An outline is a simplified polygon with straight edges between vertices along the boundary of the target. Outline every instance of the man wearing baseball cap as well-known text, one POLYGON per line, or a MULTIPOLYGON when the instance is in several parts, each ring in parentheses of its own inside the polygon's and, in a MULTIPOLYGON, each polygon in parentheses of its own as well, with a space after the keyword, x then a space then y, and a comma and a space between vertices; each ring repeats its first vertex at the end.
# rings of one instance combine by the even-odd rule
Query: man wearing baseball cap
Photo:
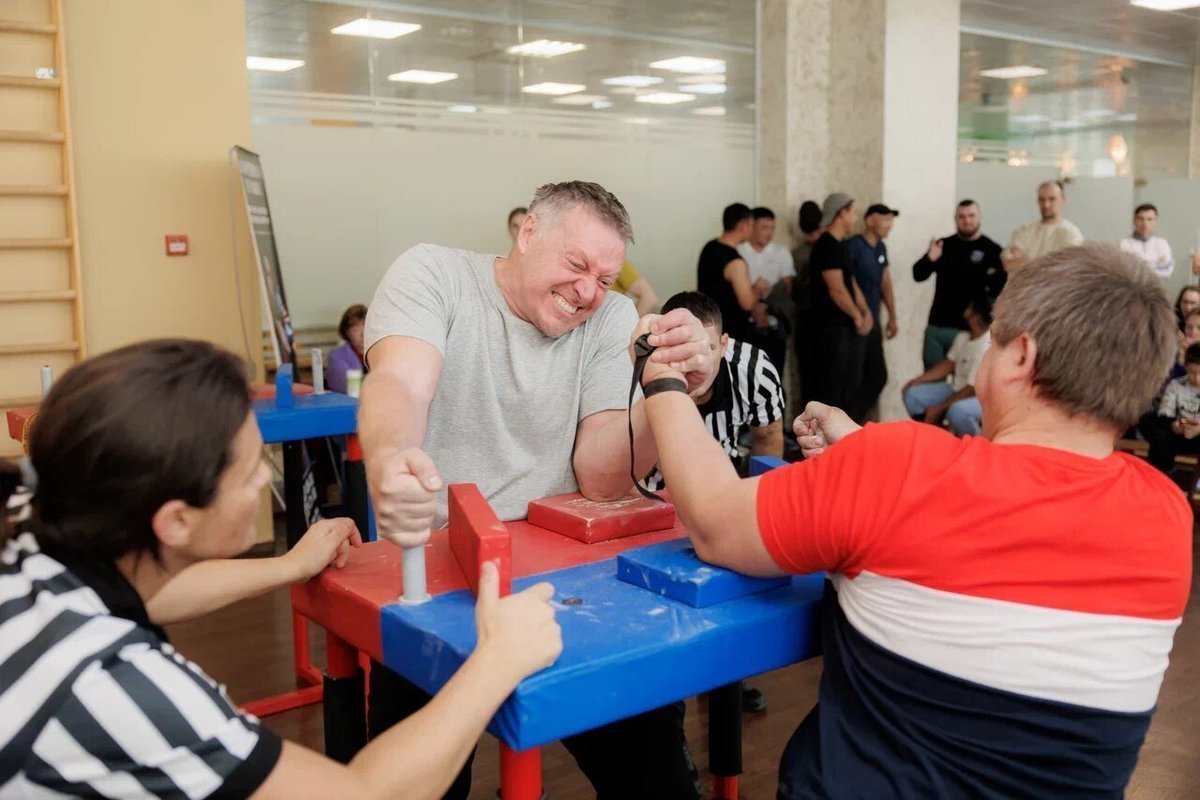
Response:
POLYGON ((836 405, 845 408, 855 404, 861 379, 866 337, 875 322, 854 276, 846 246, 856 221, 854 199, 843 193, 832 193, 823 202, 821 225, 825 230, 812 247, 809 266, 811 307, 815 336, 811 344, 813 359, 812 390, 805 393, 807 399, 836 405))
POLYGON ((883 348, 884 330, 888 339, 894 338, 898 331, 894 295, 885 240, 900 212, 880 202, 869 206, 864 216, 864 232, 847 240, 847 248, 855 279, 863 294, 875 323, 866 337, 862 376, 855 404, 847 409, 853 419, 861 423, 874 406, 887 382, 888 375, 883 348), (884 323, 880 314, 881 301, 886 308, 888 320, 884 323))

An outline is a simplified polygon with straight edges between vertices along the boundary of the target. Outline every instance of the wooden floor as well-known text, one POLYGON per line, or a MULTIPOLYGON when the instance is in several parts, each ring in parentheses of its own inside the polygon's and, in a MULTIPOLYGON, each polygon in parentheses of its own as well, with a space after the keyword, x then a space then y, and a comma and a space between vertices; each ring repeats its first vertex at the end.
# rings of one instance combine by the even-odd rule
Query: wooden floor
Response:
MULTIPOLYGON (((202 620, 172 627, 169 632, 175 645, 226 686, 237 703, 292 689, 290 617, 286 591, 239 604, 202 620)), ((1171 662, 1159 700, 1159 706, 1127 795, 1131 800, 1191 800, 1200 797, 1200 590, 1194 567, 1191 601, 1174 645, 1171 662)), ((774 799, 777 760, 785 742, 815 701, 820 671, 819 659, 758 677, 752 682, 766 693, 770 706, 766 713, 746 716, 744 731, 744 773, 741 796, 746 800, 774 799)), ((552 800, 570 800, 592 797, 588 785, 560 744, 545 749, 544 771, 548 796, 552 800)), ((284 737, 319 750, 324 747, 319 704, 268 718, 265 725, 284 737)), ((477 756, 472 800, 493 800, 498 784, 496 740, 486 737, 477 756)), ((702 703, 688 702, 688 737, 702 770, 706 760, 706 714, 702 703)), ((320 663, 323 644, 318 632, 311 643, 315 662, 320 663)))

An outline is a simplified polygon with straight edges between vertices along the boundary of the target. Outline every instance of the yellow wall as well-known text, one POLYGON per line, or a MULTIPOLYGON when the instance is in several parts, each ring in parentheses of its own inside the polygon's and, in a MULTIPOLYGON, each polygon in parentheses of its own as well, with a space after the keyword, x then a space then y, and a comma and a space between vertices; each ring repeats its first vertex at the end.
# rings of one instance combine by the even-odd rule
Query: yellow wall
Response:
MULTIPOLYGON (((87 339, 92 354, 146 338, 180 336, 210 340, 242 355, 247 351, 237 300, 240 288, 252 358, 260 377, 262 358, 258 288, 239 192, 235 194, 241 278, 236 286, 231 248, 228 148, 235 144, 250 146, 250 130, 244 6, 242 0, 63 0, 70 107, 79 218, 87 339), (188 234, 191 253, 185 257, 167 257, 164 241, 165 234, 188 234)), ((271 538, 270 497, 266 492, 259 520, 260 542, 271 538)))
MULTIPOLYGON (((71 119, 78 204, 87 338, 91 354, 150 337, 183 336, 210 340, 243 355, 247 351, 237 303, 231 247, 227 152, 232 144, 250 145, 250 132, 244 8, 242 0, 63 0, 71 119), (184 258, 165 256, 164 234, 188 234, 192 253, 184 258)), ((241 289, 254 361, 261 366, 258 290, 251 257, 241 250, 241 289)))

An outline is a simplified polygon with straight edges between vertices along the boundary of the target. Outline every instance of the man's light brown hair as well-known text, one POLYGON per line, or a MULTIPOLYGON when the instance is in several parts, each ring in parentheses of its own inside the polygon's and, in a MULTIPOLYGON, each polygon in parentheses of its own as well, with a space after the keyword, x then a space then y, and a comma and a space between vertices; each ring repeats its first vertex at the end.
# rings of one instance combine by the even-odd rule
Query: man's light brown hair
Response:
POLYGON ((542 185, 537 189, 528 211, 539 218, 548 222, 577 206, 583 206, 609 225, 628 243, 633 243, 633 230, 628 213, 623 205, 613 194, 597 183, 581 181, 572 181, 542 185))
POLYGON ((1158 279, 1137 256, 1125 253, 1112 244, 1089 243, 1045 255, 1011 276, 996 305, 992 330, 993 340, 1002 347, 1024 332, 1030 335, 1038 346, 1033 383, 1042 396, 1072 414, 1085 414, 1123 430, 1134 424, 1145 412, 1167 373, 1176 354, 1178 330, 1172 305, 1158 279))

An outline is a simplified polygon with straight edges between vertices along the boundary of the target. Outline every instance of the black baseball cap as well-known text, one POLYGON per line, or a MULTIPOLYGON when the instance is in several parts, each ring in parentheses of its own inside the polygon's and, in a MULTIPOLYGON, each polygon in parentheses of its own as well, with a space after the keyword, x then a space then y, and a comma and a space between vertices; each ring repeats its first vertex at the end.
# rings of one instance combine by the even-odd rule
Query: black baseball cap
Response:
POLYGON ((864 218, 876 214, 890 215, 896 217, 900 215, 899 210, 893 209, 882 203, 877 203, 869 206, 864 215, 864 218))

